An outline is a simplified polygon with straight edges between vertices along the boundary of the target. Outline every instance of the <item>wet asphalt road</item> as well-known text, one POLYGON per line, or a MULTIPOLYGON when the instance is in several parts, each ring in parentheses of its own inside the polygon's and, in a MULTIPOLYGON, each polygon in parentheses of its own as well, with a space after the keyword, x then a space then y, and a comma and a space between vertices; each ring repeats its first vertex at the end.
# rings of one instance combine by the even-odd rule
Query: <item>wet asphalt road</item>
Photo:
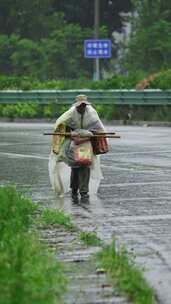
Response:
POLYGON ((115 130, 121 135, 121 139, 110 140, 110 152, 101 157, 102 168, 104 176, 99 190, 98 197, 92 197, 89 206, 85 207, 72 205, 69 195, 60 201, 55 196, 51 189, 48 176, 48 157, 50 150, 50 137, 42 135, 44 131, 48 131, 52 129, 52 124, 34 124, 0 123, 0 185, 15 184, 20 190, 45 206, 61 206, 72 215, 75 222, 86 230, 96 230, 99 236, 109 243, 114 236, 119 244, 123 244, 135 254, 136 262, 141 266, 145 267, 145 275, 150 284, 156 289, 160 304, 171 304, 171 188, 171 128, 118 126, 108 127, 108 131, 115 130))

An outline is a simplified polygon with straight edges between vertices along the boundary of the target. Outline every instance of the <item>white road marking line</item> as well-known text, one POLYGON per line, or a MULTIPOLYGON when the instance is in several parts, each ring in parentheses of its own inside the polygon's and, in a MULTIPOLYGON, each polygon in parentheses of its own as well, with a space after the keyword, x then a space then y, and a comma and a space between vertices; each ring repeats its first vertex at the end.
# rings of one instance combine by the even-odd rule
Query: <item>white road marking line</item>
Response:
POLYGON ((138 163, 133 165, 135 166, 130 168, 115 166, 115 165, 111 167, 108 165, 101 164, 101 167, 104 168, 108 169, 109 171, 109 169, 113 171, 115 170, 126 171, 130 171, 134 173, 136 172, 139 173, 148 173, 152 171, 154 171, 151 173, 155 174, 159 174, 164 172, 160 169, 162 168, 165 172, 166 171, 170 173, 170 168, 166 167, 161 167, 163 166, 157 167, 159 166, 154 167, 154 165, 152 168, 150 164, 149 166, 145 164, 144 166, 142 164, 140 169, 139 167, 140 167, 138 163), (141 170, 142 166, 144 167, 142 168, 146 168, 146 170, 141 170))
POLYGON ((36 155, 32 155, 22 154, 12 153, 0 152, 1 155, 5 155, 10 157, 11 156, 17 158, 21 157, 24 158, 31 158, 40 159, 47 160, 50 158, 36 155))
POLYGON ((161 153, 171 153, 171 150, 163 150, 165 151, 160 150, 157 150, 153 151, 142 151, 136 152, 138 151, 126 152, 119 152, 119 151, 117 152, 107 153, 107 156, 111 156, 116 154, 116 155, 120 156, 121 155, 125 155, 140 154, 146 154, 161 153))
MULTIPOLYGON (((124 202, 133 201, 146 201, 153 200, 157 201, 164 200, 171 200, 171 196, 167 196, 165 197, 141 197, 137 198, 139 197, 127 198, 112 198, 112 202, 119 202, 126 201, 124 202)), ((111 202, 111 198, 109 196, 108 198, 108 202, 111 202)))
POLYGON ((144 182, 132 183, 134 182, 130 183, 126 183, 110 184, 101 184, 101 187, 106 187, 104 188, 113 187, 124 187, 129 186, 144 185, 152 185, 150 184, 154 185, 157 184, 155 185, 166 184, 171 184, 171 181, 155 181, 153 182, 144 182))
POLYGON ((171 214, 164 214, 162 215, 153 215, 133 216, 129 215, 131 216, 126 216, 122 215, 122 217, 118 217, 116 216, 114 217, 114 221, 118 220, 121 221, 134 221, 141 220, 139 221, 150 220, 162 220, 171 219, 171 214))

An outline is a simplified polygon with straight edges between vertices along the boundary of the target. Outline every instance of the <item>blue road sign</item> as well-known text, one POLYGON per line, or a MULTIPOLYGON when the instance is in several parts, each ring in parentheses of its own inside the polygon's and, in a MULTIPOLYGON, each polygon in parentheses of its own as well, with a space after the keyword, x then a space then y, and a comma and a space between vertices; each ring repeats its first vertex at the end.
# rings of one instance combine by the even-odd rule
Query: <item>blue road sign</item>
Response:
POLYGON ((92 39, 90 40, 85 40, 84 43, 84 57, 87 58, 110 58, 111 56, 111 40, 107 39, 92 39))

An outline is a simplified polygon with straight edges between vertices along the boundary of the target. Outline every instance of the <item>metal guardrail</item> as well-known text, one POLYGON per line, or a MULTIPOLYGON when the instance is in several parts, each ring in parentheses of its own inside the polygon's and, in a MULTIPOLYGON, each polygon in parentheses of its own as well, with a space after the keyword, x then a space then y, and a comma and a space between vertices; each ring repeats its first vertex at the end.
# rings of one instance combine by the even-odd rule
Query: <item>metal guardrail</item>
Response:
POLYGON ((0 91, 0 104, 15 104, 19 102, 37 102, 43 104, 55 103, 58 104, 71 104, 74 102, 76 95, 80 94, 84 94, 88 96, 89 101, 93 104, 106 104, 129 105, 171 105, 171 91, 153 90, 144 90, 140 91, 136 90, 35 90, 31 91, 11 90, 6 91, 0 91))

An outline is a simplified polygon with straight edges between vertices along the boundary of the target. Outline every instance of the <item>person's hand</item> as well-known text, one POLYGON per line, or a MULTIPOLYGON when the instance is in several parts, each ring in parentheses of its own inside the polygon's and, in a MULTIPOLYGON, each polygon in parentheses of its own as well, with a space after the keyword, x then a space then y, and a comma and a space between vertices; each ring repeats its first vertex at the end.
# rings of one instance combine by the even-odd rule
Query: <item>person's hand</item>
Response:
POLYGON ((90 138, 88 137, 80 137, 78 136, 73 138, 75 144, 77 145, 82 144, 90 140, 90 138))
POLYGON ((79 137, 79 133, 76 131, 71 131, 71 138, 79 137))

